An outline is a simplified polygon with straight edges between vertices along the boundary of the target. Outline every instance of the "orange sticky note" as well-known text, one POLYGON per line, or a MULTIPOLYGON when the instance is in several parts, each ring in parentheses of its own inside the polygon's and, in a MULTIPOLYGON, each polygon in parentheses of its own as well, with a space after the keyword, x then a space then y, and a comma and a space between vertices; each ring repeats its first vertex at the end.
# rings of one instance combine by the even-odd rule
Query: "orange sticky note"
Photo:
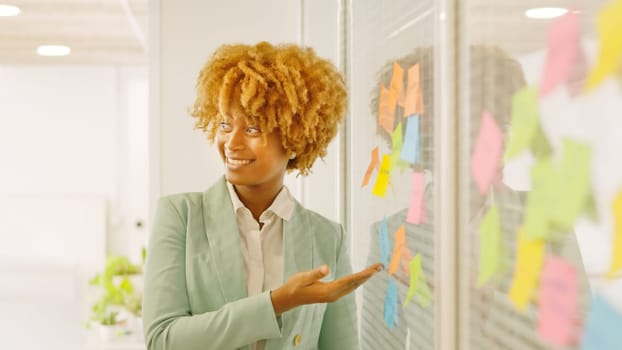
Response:
POLYGON ((622 270, 622 190, 617 196, 612 205, 613 216, 614 218, 614 231, 613 248, 611 266, 608 275, 609 278, 615 278, 620 270, 622 270))
POLYGON ((560 347, 568 345, 572 342, 576 332, 577 316, 578 283, 575 269, 573 265, 553 256, 547 259, 542 275, 539 293, 538 332, 541 337, 550 343, 560 347))
POLYGON ((518 232, 518 243, 517 260, 513 278, 509 293, 510 300, 517 309, 523 311, 532 299, 533 292, 538 283, 544 260, 544 241, 540 239, 530 240, 526 239, 524 229, 520 228, 518 232))
POLYGON ((622 0, 615 0, 601 10, 597 19, 597 30, 600 41, 600 48, 596 64, 592 70, 587 80, 587 88, 592 89, 599 85, 607 76, 619 70, 622 56, 622 20, 622 0))
POLYGON ((404 69, 396 62, 394 62, 393 67, 393 72, 390 84, 389 89, 395 91, 396 97, 397 95, 396 102, 399 100, 399 96, 402 95, 403 87, 403 83, 404 69))
POLYGON ((405 229, 402 224, 396 232, 394 236, 395 240, 392 258, 389 267, 388 274, 393 275, 398 269, 400 265, 402 250, 403 252, 403 247, 406 243, 405 236, 405 229))
POLYGON ((383 86, 381 86, 378 117, 379 126, 388 133, 392 134, 394 122, 394 117, 398 95, 395 91, 391 89, 387 89, 383 86))
POLYGON ((424 112, 424 106, 423 97, 420 84, 420 67, 418 63, 408 69, 407 75, 408 79, 407 87, 405 96, 404 101, 404 117, 407 117, 411 115, 417 114, 421 116, 424 112))
POLYGON ((503 133, 498 125, 490 113, 484 111, 481 121, 481 125, 474 148, 471 163, 471 173, 476 184, 481 194, 486 195, 490 188, 498 173, 503 149, 503 133))
POLYGON ((409 275, 410 273, 410 262, 412 259, 411 252, 406 242, 402 247, 402 251, 400 257, 400 261, 401 261, 400 265, 403 272, 409 275))
POLYGON ((387 154, 383 156, 380 166, 379 173, 377 177, 376 182, 372 191, 372 194, 383 198, 386 194, 387 188, 390 181, 391 163, 391 156, 387 154))
POLYGON ((369 165, 364 176, 361 187, 363 187, 367 185, 368 184, 372 174, 373 170, 378 168, 379 162, 379 152, 378 147, 376 147, 372 150, 371 155, 371 160, 369 165))
POLYGON ((581 63, 580 50, 580 24, 578 15, 573 11, 569 11, 566 15, 553 22, 549 30, 548 37, 548 46, 547 57, 540 86, 539 95, 544 96, 553 90, 560 84, 565 84, 570 79, 570 75, 575 65, 581 63))

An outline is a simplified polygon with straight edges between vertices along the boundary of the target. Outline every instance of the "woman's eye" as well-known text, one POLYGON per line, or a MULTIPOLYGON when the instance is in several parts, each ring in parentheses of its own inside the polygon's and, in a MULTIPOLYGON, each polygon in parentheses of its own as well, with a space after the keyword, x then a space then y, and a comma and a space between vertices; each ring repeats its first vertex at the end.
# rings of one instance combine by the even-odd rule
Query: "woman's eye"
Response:
POLYGON ((247 130, 248 133, 251 134, 256 134, 261 133, 261 132, 260 128, 254 127, 248 127, 247 130))
POLYGON ((219 125, 219 130, 222 131, 227 131, 231 128, 230 127, 227 123, 223 122, 222 121, 219 125))

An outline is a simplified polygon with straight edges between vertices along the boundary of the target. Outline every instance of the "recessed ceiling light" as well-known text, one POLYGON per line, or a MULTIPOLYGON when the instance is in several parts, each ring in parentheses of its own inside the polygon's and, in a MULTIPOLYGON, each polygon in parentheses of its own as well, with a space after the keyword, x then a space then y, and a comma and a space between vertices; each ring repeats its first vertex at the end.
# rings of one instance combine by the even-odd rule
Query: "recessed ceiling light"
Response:
POLYGON ((15 16, 19 14, 20 13, 20 9, 19 8, 15 6, 7 5, 0 4, 0 16, 15 16))
POLYGON ((525 16, 529 18, 538 19, 547 19, 554 18, 562 16, 568 12, 568 9, 564 8, 554 7, 541 7, 539 8, 532 8, 525 11, 525 16))
POLYGON ((37 53, 42 56, 65 56, 70 54, 71 50, 68 46, 60 45, 42 45, 37 48, 37 53))

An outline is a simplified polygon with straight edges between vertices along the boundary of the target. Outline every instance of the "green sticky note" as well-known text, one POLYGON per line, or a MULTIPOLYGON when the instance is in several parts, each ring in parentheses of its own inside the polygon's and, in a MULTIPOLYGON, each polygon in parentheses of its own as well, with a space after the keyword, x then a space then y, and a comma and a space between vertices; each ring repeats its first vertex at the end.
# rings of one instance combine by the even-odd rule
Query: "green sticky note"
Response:
POLYGON ((499 272, 501 244, 500 223, 499 214, 497 206, 494 203, 489 209, 482 219, 479 229, 480 233, 480 255, 479 268, 478 287, 483 285, 499 272))
POLYGON ((398 168, 402 171, 409 167, 409 163, 401 159, 401 153, 403 146, 402 124, 400 121, 392 134, 392 151, 391 158, 392 168, 398 168))
POLYGON ((558 228, 562 230, 568 230, 573 227, 575 221, 581 215, 588 205, 590 198, 591 149, 589 145, 581 143, 568 139, 564 139, 563 144, 561 161, 558 168, 557 184, 558 188, 558 199, 552 209, 551 215, 552 223, 558 228))
POLYGON ((550 219, 552 207, 556 206, 557 197, 557 177, 555 168, 550 158, 540 158, 534 165, 531 172, 532 189, 527 196, 524 224, 524 233, 526 238, 531 239, 546 239, 550 238, 550 219))
POLYGON ((427 308, 431 304, 432 300, 432 294, 428 286, 425 276, 424 276, 423 271, 420 275, 420 280, 417 287, 416 297, 418 302, 423 308, 427 308))
POLYGON ((538 126, 534 134, 531 144, 531 150, 535 158, 545 157, 549 157, 552 153, 552 147, 549 142, 544 132, 540 126, 538 126))
POLYGON ((537 91, 536 87, 524 87, 517 91, 512 98, 511 117, 511 127, 509 140, 504 157, 506 160, 517 155, 524 150, 530 147, 539 127, 539 115, 537 101, 537 91))
POLYGON ((404 304, 404 308, 409 304, 411 299, 415 296, 416 291, 417 291, 420 280, 421 270, 422 272, 421 265, 421 257, 418 253, 410 262, 409 267, 410 265, 410 281, 409 290, 406 298, 404 304))

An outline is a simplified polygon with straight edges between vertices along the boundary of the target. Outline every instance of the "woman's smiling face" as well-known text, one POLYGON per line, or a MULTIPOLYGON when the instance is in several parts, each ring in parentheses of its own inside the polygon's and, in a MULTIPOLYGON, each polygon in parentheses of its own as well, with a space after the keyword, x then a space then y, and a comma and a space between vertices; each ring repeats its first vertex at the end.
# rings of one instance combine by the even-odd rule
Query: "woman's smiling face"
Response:
POLYGON ((237 102, 232 102, 231 107, 220 123, 216 137, 216 145, 225 166, 225 174, 228 181, 234 185, 241 186, 254 186, 280 188, 283 184, 283 180, 289 159, 285 150, 282 145, 280 136, 275 132, 264 133, 257 125, 253 125, 237 102))

